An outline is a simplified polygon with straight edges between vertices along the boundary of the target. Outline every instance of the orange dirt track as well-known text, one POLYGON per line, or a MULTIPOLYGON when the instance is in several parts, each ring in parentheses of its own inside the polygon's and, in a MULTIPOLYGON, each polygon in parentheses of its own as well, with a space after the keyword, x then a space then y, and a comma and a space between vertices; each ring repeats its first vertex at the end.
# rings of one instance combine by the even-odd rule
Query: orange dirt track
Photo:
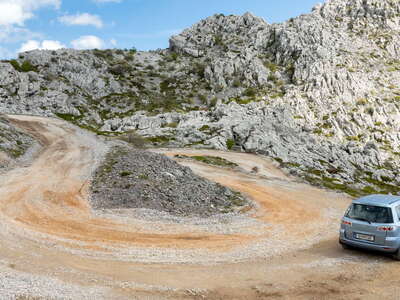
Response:
MULTIPOLYGON (((269 160, 255 155, 204 150, 177 149, 153 150, 171 156, 175 154, 220 156, 238 164, 240 168, 234 170, 210 166, 186 160, 178 160, 199 175, 242 192, 254 202, 255 208, 243 212, 243 216, 206 220, 190 220, 140 219, 126 212, 112 211, 92 212, 88 200, 88 189, 90 177, 107 144, 95 136, 60 120, 27 116, 8 116, 14 124, 35 136, 44 146, 31 165, 14 169, 0 177, 0 271, 14 272, 15 280, 27 274, 56 281, 60 285, 75 287, 82 293, 73 299, 93 299, 205 299, 358 299, 398 299, 400 295, 400 282, 394 274, 400 274, 400 265, 387 257, 358 251, 343 251, 337 243, 337 233, 341 215, 350 201, 349 197, 311 187, 285 175, 269 160), (260 169, 256 175, 249 172, 256 166, 260 169), (96 290, 96 296, 87 296, 92 289, 96 290)), ((49 299, 63 298, 55 291, 53 295, 46 290, 49 299)), ((40 298, 40 288, 33 290, 31 296, 40 298)))

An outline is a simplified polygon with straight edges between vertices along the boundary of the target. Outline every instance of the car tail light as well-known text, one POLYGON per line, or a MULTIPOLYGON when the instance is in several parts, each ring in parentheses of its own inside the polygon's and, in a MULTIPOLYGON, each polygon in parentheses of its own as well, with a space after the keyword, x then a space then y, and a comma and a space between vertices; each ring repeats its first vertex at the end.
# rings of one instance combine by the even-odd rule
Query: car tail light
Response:
POLYGON ((392 226, 380 226, 379 228, 378 226, 378 231, 393 231, 394 229, 394 227, 392 226))
POLYGON ((352 223, 348 221, 344 220, 342 220, 342 224, 345 225, 352 226, 352 223))

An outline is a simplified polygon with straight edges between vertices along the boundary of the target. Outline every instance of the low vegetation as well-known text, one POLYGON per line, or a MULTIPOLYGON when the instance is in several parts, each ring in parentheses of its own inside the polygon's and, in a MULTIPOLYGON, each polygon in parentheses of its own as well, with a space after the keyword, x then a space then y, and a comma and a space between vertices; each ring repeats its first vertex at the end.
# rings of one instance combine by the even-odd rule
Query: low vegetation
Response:
POLYGON ((220 157, 212 156, 195 156, 179 155, 174 156, 177 158, 184 159, 189 159, 198 161, 207 164, 216 166, 234 168, 238 166, 236 163, 230 161, 220 157))
POLYGON ((29 72, 31 71, 36 72, 38 71, 37 67, 33 66, 30 61, 26 60, 21 63, 21 65, 17 60, 13 59, 15 60, 10 60, 9 62, 14 68, 16 70, 20 72, 29 72))

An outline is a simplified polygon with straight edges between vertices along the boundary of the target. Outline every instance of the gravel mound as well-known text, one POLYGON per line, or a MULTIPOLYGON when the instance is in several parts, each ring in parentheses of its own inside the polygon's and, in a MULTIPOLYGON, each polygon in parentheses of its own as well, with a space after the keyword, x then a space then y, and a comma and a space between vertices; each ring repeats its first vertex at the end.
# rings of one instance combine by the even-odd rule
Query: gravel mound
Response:
POLYGON ((178 216, 185 216, 208 217, 213 215, 235 211, 248 204, 247 200, 239 193, 195 175, 189 168, 180 165, 166 156, 142 150, 138 150, 123 146, 118 146, 112 148, 101 165, 97 169, 94 175, 91 186, 91 204, 94 209, 116 209, 145 208, 165 212, 178 216))

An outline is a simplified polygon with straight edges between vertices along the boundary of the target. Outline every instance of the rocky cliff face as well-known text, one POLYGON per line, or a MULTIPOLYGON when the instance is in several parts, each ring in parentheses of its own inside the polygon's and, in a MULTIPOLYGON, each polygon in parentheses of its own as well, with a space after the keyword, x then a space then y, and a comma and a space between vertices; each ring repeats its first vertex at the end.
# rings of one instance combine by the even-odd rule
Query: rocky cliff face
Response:
POLYGON ((281 24, 270 24, 249 13, 242 16, 213 15, 170 39, 170 49, 150 52, 136 52, 132 50, 54 51, 34 51, 21 54, 18 60, 0 63, 0 111, 58 116, 95 131, 122 131, 135 130, 155 143, 163 143, 178 146, 201 146, 257 152, 274 157, 291 172, 313 182, 352 193, 380 191, 398 192, 400 180, 399 166, 400 126, 400 2, 392 0, 332 0, 314 8, 310 14, 299 16, 281 24))

